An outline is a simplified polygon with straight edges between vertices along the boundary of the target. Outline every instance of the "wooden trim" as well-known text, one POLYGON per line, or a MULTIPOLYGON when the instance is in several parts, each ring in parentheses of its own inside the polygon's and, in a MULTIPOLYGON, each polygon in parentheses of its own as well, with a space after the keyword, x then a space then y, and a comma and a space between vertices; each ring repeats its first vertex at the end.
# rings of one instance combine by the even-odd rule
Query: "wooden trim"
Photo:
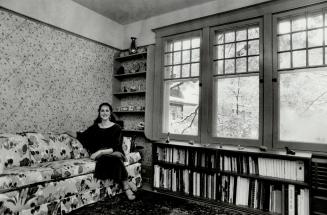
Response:
POLYGON ((308 6, 325 2, 325 0, 275 0, 273 1, 265 2, 260 4, 248 6, 243 8, 228 11, 214 15, 209 16, 191 20, 167 26, 154 29, 152 30, 160 37, 176 34, 201 29, 205 27, 209 27, 247 20, 263 16, 266 14, 273 14, 308 6))
MULTIPOLYGON (((163 41, 169 38, 177 38, 183 35, 188 34, 193 31, 202 32, 200 68, 201 68, 200 83, 202 83, 201 91, 200 110, 201 121, 199 121, 199 137, 198 141, 202 143, 208 143, 254 145, 263 145, 269 148, 280 148, 285 146, 285 144, 302 150, 307 150, 309 145, 311 151, 313 146, 318 150, 322 149, 326 152, 326 148, 321 144, 283 143, 278 143, 278 107, 277 102, 279 94, 279 88, 277 68, 276 25, 276 21, 277 17, 283 17, 286 15, 299 13, 299 11, 311 11, 327 6, 326 0, 276 0, 236 10, 231 11, 172 25, 166 27, 155 29, 156 34, 155 83, 156 88, 163 89, 161 66, 163 62, 162 47, 163 49, 163 41), (213 53, 212 47, 214 35, 213 32, 216 29, 222 29, 249 23, 254 23, 254 20, 259 20, 261 28, 260 45, 260 73, 259 73, 260 85, 259 128, 259 140, 250 140, 223 138, 216 138, 212 137, 213 109, 214 100, 213 93, 212 65, 213 53)), ((165 139, 166 135, 161 132, 162 124, 161 118, 163 111, 162 106, 163 90, 155 90, 155 96, 154 105, 159 104, 159 107, 154 108, 154 121, 156 132, 156 139, 165 139)), ((171 135, 170 137, 179 140, 190 140, 191 136, 171 135)))

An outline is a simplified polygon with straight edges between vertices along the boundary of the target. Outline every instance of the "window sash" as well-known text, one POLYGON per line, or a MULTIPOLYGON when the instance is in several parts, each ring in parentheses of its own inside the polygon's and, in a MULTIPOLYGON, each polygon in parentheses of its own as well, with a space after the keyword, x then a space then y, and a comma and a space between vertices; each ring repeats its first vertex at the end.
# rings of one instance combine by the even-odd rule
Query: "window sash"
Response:
MULTIPOLYGON (((213 79, 218 78, 241 77, 258 76, 258 82, 262 79, 263 75, 263 36, 263 31, 262 27, 263 19, 259 18, 257 19, 253 19, 246 21, 240 21, 240 22, 213 27, 210 30, 210 59, 211 65, 210 74, 213 79), (215 38, 216 32, 226 32, 230 30, 239 30, 252 27, 253 26, 259 26, 259 38, 251 39, 241 41, 251 41, 259 39, 259 54, 253 56, 259 56, 259 72, 249 72, 230 74, 214 74, 214 60, 215 62, 214 54, 215 38)), ((212 80, 210 91, 209 94, 210 102, 209 107, 210 105, 211 109, 208 113, 210 121, 209 134, 210 135, 209 142, 217 142, 223 144, 227 144, 249 146, 257 146, 262 144, 263 115, 263 91, 262 84, 258 83, 259 96, 259 110, 258 117, 259 115, 258 130, 258 139, 251 139, 232 137, 220 137, 214 135, 215 121, 213 119, 216 113, 214 113, 215 109, 216 97, 214 90, 214 84, 212 80)), ((246 55, 246 57, 251 57, 251 55, 246 55)), ((237 57, 234 58, 237 59, 237 57)))
POLYGON ((327 17, 327 3, 322 5, 309 6, 301 9, 296 9, 278 14, 274 15, 273 16, 273 76, 276 81, 275 83, 274 94, 275 95, 274 100, 274 114, 275 122, 273 125, 274 132, 273 133, 273 144, 274 148, 283 148, 286 146, 297 149, 302 150, 307 150, 326 151, 327 144, 316 143, 303 141, 299 142, 298 141, 280 140, 280 114, 280 84, 280 75, 286 74, 294 71, 299 69, 299 71, 308 69, 314 71, 316 68, 327 67, 326 62, 327 58, 326 54, 327 50, 327 41, 325 40, 327 31, 326 21, 327 17), (321 27, 312 28, 308 29, 308 23, 306 20, 306 29, 292 32, 292 26, 290 34, 301 32, 305 32, 306 38, 306 43, 305 47, 301 48, 297 48, 293 49, 292 37, 290 43, 290 50, 282 51, 278 50, 278 35, 287 35, 288 33, 283 34, 279 34, 278 29, 278 24, 279 20, 283 20, 292 17, 304 16, 306 19, 308 15, 319 12, 320 10, 323 15, 323 26, 321 27), (278 61, 278 53, 284 53, 290 51, 291 53, 295 51, 303 51, 304 49, 306 52, 306 64, 302 66, 297 67, 293 67, 292 55, 290 61, 290 68, 279 68, 278 61), (311 47, 308 46, 308 32, 315 29, 323 29, 323 41, 322 45, 311 47), (322 65, 310 66, 308 62, 308 51, 317 48, 323 48, 322 65))

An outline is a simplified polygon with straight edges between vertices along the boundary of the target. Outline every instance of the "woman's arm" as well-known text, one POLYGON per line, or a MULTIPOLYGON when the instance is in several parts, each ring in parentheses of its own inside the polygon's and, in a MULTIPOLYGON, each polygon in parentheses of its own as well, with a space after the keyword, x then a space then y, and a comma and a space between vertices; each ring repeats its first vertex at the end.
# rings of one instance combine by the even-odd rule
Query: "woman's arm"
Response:
POLYGON ((112 150, 114 149, 111 148, 107 149, 99 150, 94 153, 90 156, 91 159, 96 160, 99 156, 107 154, 110 154, 114 151, 112 150))

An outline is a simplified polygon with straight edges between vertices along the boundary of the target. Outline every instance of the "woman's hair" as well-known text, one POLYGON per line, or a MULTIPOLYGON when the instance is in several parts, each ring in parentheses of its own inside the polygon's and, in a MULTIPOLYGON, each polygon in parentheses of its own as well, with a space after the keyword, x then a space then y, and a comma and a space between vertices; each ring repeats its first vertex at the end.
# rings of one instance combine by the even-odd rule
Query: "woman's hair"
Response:
POLYGON ((111 113, 109 119, 111 121, 115 123, 117 122, 117 121, 114 115, 113 114, 113 110, 112 106, 108 103, 103 103, 99 105, 98 111, 98 115, 96 119, 94 120, 94 124, 97 124, 101 122, 100 112, 102 107, 104 106, 108 106, 111 113))

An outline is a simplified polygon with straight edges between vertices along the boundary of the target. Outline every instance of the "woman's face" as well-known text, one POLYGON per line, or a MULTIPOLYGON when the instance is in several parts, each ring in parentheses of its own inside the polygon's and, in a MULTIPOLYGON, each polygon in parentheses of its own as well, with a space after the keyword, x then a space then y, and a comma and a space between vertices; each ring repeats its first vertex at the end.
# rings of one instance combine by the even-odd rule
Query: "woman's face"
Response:
POLYGON ((102 121, 107 120, 109 120, 111 114, 110 110, 108 106, 105 105, 101 107, 100 110, 100 117, 102 121))

